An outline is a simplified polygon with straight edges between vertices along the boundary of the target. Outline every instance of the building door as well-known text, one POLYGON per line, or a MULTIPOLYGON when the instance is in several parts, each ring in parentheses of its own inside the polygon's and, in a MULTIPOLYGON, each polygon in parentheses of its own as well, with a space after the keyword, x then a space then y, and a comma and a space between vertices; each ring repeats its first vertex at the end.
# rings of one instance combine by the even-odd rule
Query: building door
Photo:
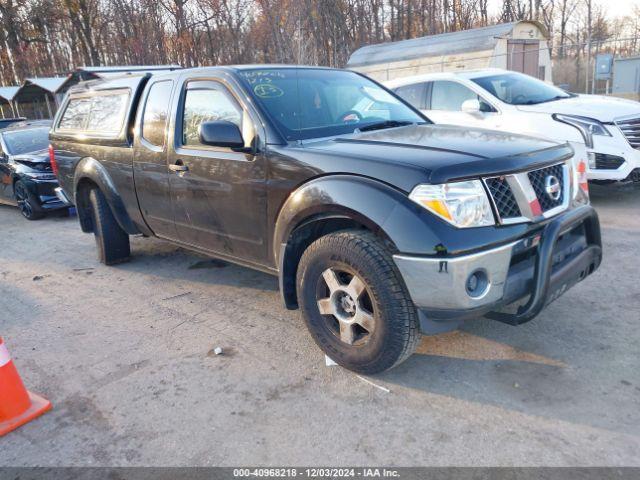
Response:
POLYGON ((540 42, 537 40, 508 40, 507 47, 508 47, 507 66, 509 70, 520 72, 534 77, 539 78, 541 71, 539 64, 540 42))

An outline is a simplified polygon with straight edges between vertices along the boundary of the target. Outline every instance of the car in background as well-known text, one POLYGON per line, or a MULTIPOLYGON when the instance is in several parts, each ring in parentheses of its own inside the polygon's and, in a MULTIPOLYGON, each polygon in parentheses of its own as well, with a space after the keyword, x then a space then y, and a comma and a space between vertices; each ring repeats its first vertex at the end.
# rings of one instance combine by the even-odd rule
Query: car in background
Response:
POLYGON ((5 128, 12 124, 19 122, 23 122, 27 120, 25 117, 17 117, 13 118, 4 118, 0 119, 0 129, 5 128))
POLYGON ((51 121, 22 121, 0 130, 0 203, 17 205, 23 216, 29 220, 34 220, 42 217, 50 211, 68 208, 70 205, 57 198, 55 190, 58 186, 58 182, 52 170, 49 158, 48 145, 48 134, 51 125, 51 121))
POLYGON ((640 103, 612 97, 573 94, 524 74, 498 69, 427 74, 388 81, 385 85, 425 114, 436 123, 476 127, 535 136, 563 142, 569 141, 579 157, 583 154, 588 161, 587 178, 591 181, 602 183, 627 180, 640 181, 640 103))

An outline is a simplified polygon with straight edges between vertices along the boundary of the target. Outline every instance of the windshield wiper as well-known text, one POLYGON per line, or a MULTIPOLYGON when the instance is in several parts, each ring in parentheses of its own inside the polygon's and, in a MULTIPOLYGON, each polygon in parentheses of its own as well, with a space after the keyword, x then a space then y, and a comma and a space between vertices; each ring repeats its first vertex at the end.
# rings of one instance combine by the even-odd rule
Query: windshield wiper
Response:
POLYGON ((355 130, 360 132, 364 131, 368 131, 377 130, 402 126, 410 125, 415 122, 410 121, 384 120, 386 121, 377 122, 361 127, 356 128, 355 130))
POLYGON ((534 100, 530 100, 522 103, 516 104, 519 105, 535 105, 539 104, 546 103, 562 99, 570 98, 570 96, 557 95, 557 96, 548 99, 536 101, 534 100))
POLYGON ((546 103, 562 99, 570 98, 570 96, 558 95, 556 96, 536 103, 546 103))

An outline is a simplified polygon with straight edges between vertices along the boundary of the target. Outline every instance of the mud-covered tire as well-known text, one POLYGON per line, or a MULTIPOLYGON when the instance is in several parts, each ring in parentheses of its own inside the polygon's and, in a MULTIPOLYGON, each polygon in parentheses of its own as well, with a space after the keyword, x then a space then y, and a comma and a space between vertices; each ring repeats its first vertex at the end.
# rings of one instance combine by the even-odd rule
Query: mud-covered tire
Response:
POLYGON ((297 293, 302 315, 314 340, 325 353, 341 366, 360 373, 373 374, 387 370, 406 360, 415 350, 420 339, 419 322, 416 309, 389 251, 382 241, 370 232, 354 230, 333 233, 322 237, 311 244, 303 254, 297 270, 297 293), (369 316, 367 321, 360 324, 353 323, 360 315, 369 316), (364 292, 352 295, 348 292, 364 292))
POLYGON ((130 247, 129 236, 120 226, 117 222, 111 210, 103 193, 99 189, 95 188, 90 191, 89 196, 93 225, 93 230, 98 252, 98 257, 100 262, 106 265, 111 265, 124 262, 128 260, 130 255, 130 247))

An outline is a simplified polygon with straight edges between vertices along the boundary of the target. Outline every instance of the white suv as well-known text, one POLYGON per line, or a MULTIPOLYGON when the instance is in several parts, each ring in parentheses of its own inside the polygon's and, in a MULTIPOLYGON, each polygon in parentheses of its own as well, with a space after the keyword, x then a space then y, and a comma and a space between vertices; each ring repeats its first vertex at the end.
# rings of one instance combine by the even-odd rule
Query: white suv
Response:
POLYGON ((397 79, 385 82, 386 86, 424 113, 434 122, 473 127, 478 127, 541 137, 562 142, 570 142, 576 151, 576 158, 587 156, 589 168, 587 179, 600 182, 627 180, 640 181, 640 103, 611 97, 572 94, 524 74, 498 69, 487 69, 452 73, 435 73, 397 79))

